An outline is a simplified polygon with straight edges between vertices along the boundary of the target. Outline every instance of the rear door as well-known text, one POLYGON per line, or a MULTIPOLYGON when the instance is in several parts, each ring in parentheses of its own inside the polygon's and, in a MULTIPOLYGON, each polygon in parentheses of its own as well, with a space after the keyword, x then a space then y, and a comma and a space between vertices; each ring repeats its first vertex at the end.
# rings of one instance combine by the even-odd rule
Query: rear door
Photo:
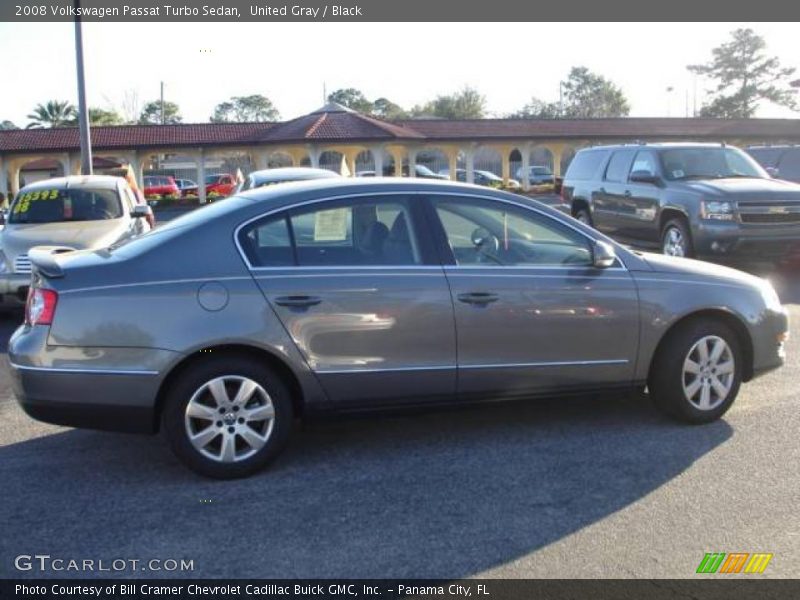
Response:
POLYGON ((637 151, 630 169, 630 173, 627 177, 628 181, 617 207, 618 225, 618 232, 621 236, 632 239, 655 242, 659 240, 660 233, 658 227, 659 203, 661 188, 654 183, 634 182, 629 179, 634 172, 646 173, 654 177, 659 174, 657 157, 652 150, 646 149, 637 151))
POLYGON ((594 224, 600 230, 610 235, 619 234, 619 230, 624 224, 623 213, 630 194, 626 194, 627 180, 633 158, 636 152, 636 148, 624 148, 614 151, 608 163, 600 186, 593 200, 594 208, 594 224))
POLYGON ((250 262, 255 279, 270 304, 332 400, 346 406, 442 400, 451 400, 456 390, 456 352, 453 310, 446 278, 433 250, 423 213, 413 199, 403 195, 380 195, 323 201, 264 217, 241 229, 238 239, 250 262))

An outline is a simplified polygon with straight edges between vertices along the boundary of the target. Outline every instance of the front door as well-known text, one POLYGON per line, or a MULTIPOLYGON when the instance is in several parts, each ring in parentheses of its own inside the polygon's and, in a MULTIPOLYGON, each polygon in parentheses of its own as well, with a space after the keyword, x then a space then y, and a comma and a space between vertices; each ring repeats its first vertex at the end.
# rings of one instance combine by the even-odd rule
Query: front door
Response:
POLYGON ((325 201, 265 218, 240 233, 240 242, 254 267, 253 274, 264 295, 333 402, 350 405, 453 399, 456 384, 455 333, 452 304, 446 279, 435 255, 419 210, 408 197, 396 195, 325 201))
POLYGON ((445 271, 451 288, 458 338, 458 388, 461 396, 478 395, 512 396, 553 391, 592 389, 632 382, 639 332, 637 291, 630 275, 621 263, 608 268, 594 268, 591 241, 582 233, 548 215, 508 201, 444 196, 433 199, 434 210, 452 255, 445 271))

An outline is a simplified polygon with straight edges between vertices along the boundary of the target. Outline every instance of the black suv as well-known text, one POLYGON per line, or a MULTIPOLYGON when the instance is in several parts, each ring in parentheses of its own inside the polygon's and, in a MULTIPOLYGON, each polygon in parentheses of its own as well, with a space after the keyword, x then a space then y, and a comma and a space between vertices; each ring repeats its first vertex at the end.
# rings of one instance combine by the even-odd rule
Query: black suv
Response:
POLYGON ((755 146, 746 148, 746 151, 762 165, 773 177, 790 181, 800 184, 800 146, 782 145, 780 146, 755 146))
POLYGON ((678 256, 723 258, 727 256, 773 258, 786 257, 800 250, 800 185, 772 178, 755 160, 738 148, 716 144, 683 143, 679 144, 644 144, 594 147, 579 151, 571 163, 564 178, 562 196, 574 217, 620 240, 636 245, 660 248, 663 253, 678 256))

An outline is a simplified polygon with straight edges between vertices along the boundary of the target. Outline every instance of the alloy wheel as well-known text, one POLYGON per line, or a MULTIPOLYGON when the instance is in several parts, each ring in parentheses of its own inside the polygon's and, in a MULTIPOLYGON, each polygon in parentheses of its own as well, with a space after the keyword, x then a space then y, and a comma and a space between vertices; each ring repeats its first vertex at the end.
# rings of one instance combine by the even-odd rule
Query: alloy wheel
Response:
POLYGON ((713 335, 709 335, 698 340, 690 349, 684 361, 682 373, 682 380, 684 396, 695 408, 704 411, 714 410, 726 400, 734 384, 735 377, 735 364, 733 352, 728 344, 723 338, 713 335))
POLYGON ((191 444, 200 454, 217 462, 228 463, 242 461, 256 454, 268 441, 272 433, 275 420, 275 412, 272 400, 264 388, 254 380, 242 376, 226 375, 210 380, 197 389, 186 405, 184 419, 186 434, 191 444))
POLYGON ((665 233, 662 250, 665 255, 682 257, 686 256, 686 241, 681 231, 676 227, 669 227, 665 233))

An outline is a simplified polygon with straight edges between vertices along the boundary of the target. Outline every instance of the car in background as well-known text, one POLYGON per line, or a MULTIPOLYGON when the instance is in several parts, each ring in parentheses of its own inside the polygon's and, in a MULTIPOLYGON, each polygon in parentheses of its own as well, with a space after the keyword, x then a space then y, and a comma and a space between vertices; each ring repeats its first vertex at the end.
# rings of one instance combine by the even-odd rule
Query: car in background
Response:
POLYGON ((800 146, 788 145, 780 146, 755 146, 746 148, 746 151, 774 178, 800 183, 800 146))
POLYGON ((180 190, 172 176, 160 175, 149 175, 143 177, 144 189, 144 194, 146 198, 157 196, 169 196, 180 197, 180 190))
POLYGON ((0 237, 0 306, 7 307, 21 306, 25 301, 32 274, 30 251, 34 246, 48 246, 58 252, 68 252, 74 250, 106 248, 121 241, 135 237, 151 230, 152 209, 146 204, 140 203, 129 185, 122 177, 97 175, 93 176, 74 176, 43 180, 24 187, 12 201, 0 237))
POLYGON ((230 196, 236 188, 238 184, 234 175, 230 174, 218 174, 214 175, 210 175, 205 177, 206 195, 219 195, 225 197, 230 196))
POLYGON ((783 365, 788 317, 769 281, 731 269, 677 258, 637 254, 556 210, 524 197, 487 188, 419 179, 368 179, 340 178, 264 187, 185 215, 149 234, 103 251, 59 254, 44 249, 31 253, 35 275, 25 320, 7 344, 12 386, 20 405, 33 418, 64 425, 152 433, 161 428, 178 458, 200 474, 220 478, 247 477, 262 468, 283 450, 299 416, 498 399, 530 399, 562 393, 644 390, 667 416, 693 425, 716 421, 732 406, 742 383, 783 365))
POLYGON ((275 184, 306 180, 336 178, 340 178, 342 176, 328 169, 298 167, 287 167, 283 168, 277 168, 267 169, 251 172, 237 187, 234 193, 237 193, 275 184))
POLYGON ((175 181, 180 191, 181 196, 185 197, 189 195, 198 195, 198 186, 196 182, 192 180, 186 179, 176 179, 175 181))
POLYGON ((570 164, 564 179, 562 197, 574 217, 617 239, 636 245, 657 248, 668 255, 722 259, 729 257, 752 259, 789 259, 800 252, 800 185, 771 178, 753 158, 738 148, 718 144, 682 143, 602 146, 580 150, 570 164))
MULTIPOLYGON (((531 185, 555 184, 555 179, 554 174, 550 168, 545 166, 528 166, 528 180, 531 185)), ((516 175, 516 179, 520 181, 524 180, 524 169, 521 167, 517 169, 516 175)))
MULTIPOLYGON (((488 187, 501 188, 503 185, 503 178, 488 170, 473 170, 473 178, 474 184, 488 187)), ((463 183, 467 181, 467 173, 465 169, 456 169, 456 180, 463 183)), ((509 179, 508 187, 512 189, 519 189, 521 186, 519 182, 513 179, 509 179)), ((444 169, 440 171, 440 175, 445 175, 449 180, 449 169, 444 169)))
MULTIPOLYGON (((138 204, 147 206, 147 201, 143 192, 139 187, 132 167, 128 164, 120 167, 106 170, 104 174, 123 178, 133 192, 138 204)), ((155 215, 151 209, 145 218, 151 229, 156 227, 155 215)))
MULTIPOLYGON (((444 180, 448 179, 448 176, 433 172, 429 167, 419 164, 415 164, 415 177, 423 179, 433 179, 444 180)), ((383 166, 383 176, 388 177, 395 176, 395 169, 393 165, 383 166)), ((377 173, 373 170, 356 171, 356 177, 375 177, 377 173)), ((401 167, 402 177, 409 177, 409 166, 405 164, 401 167)))

